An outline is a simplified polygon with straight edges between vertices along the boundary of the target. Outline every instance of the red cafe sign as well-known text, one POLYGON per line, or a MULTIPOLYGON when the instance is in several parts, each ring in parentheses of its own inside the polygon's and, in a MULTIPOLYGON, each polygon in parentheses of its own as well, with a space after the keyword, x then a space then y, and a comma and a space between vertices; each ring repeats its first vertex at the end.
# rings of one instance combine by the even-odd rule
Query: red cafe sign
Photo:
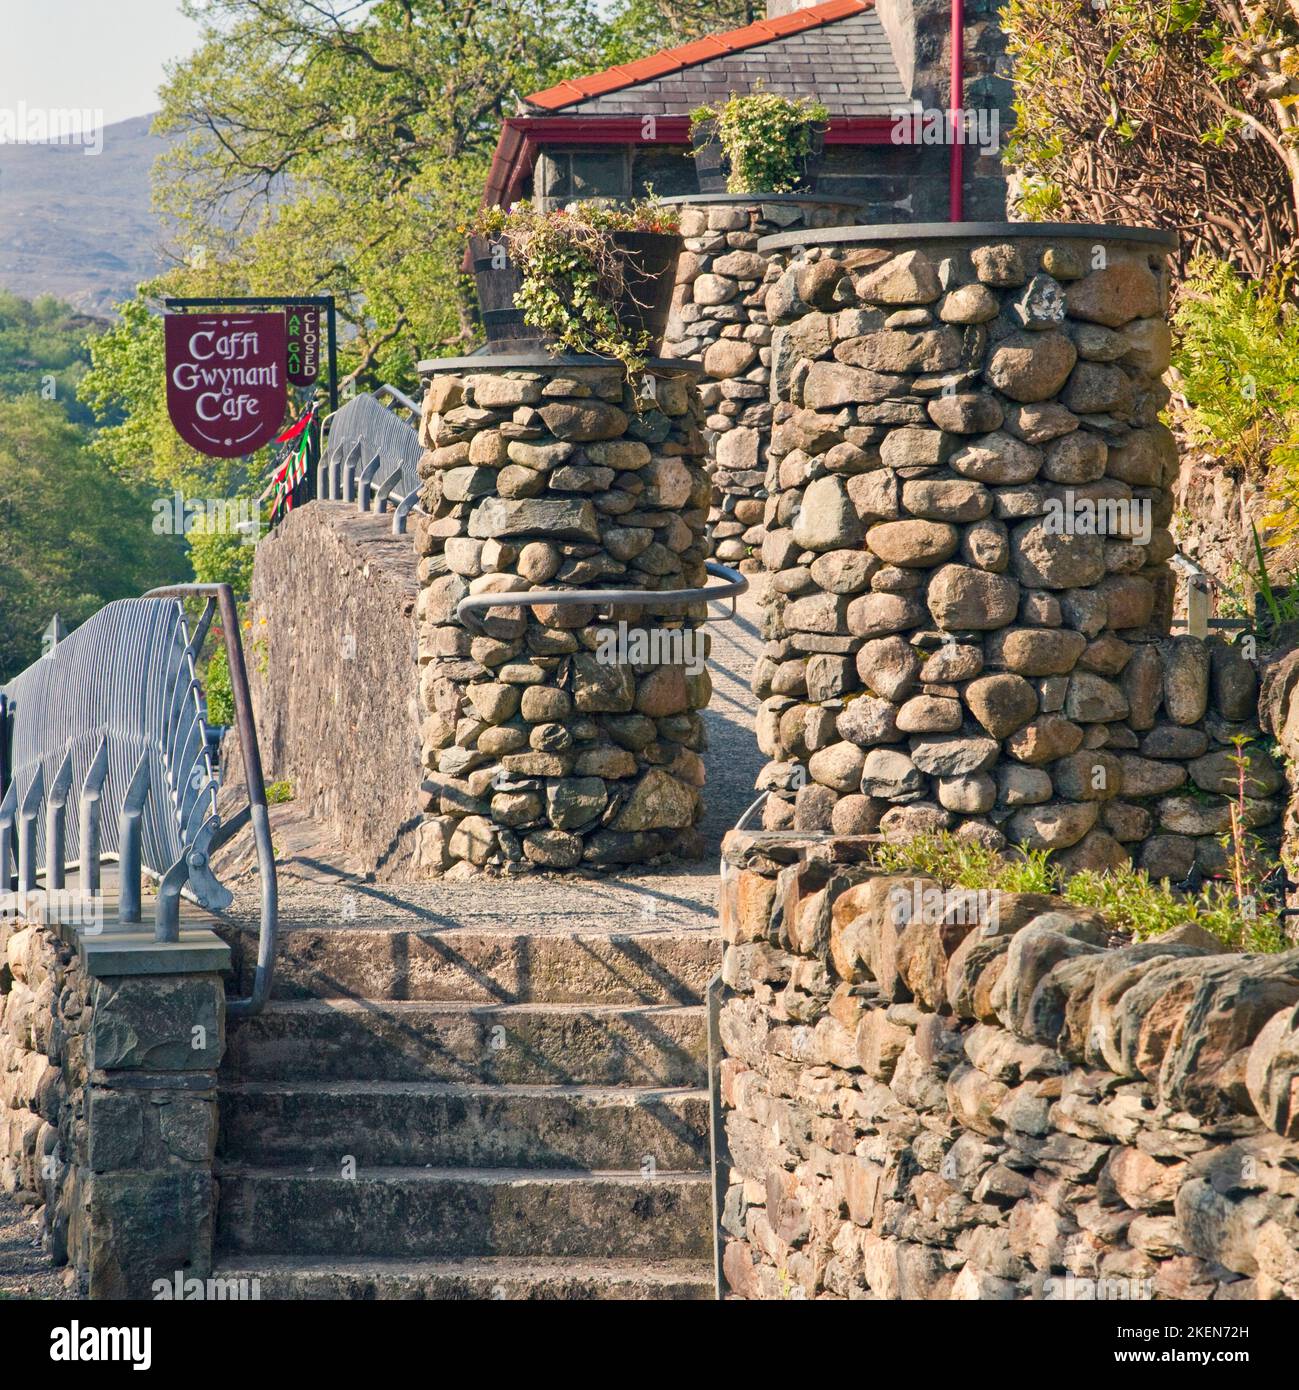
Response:
POLYGON ((283 312, 204 315, 174 314, 165 315, 165 348, 168 411, 174 427, 185 442, 204 454, 226 458, 248 455, 274 438, 284 419, 286 404, 286 327, 283 312))

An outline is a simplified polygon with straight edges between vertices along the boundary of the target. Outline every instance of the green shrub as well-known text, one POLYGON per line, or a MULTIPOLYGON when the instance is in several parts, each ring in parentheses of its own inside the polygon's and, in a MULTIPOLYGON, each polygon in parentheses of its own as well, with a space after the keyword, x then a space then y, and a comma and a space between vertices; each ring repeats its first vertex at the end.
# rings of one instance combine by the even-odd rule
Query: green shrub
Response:
POLYGON ((1148 940, 1190 922, 1216 936, 1227 949, 1271 954, 1289 949, 1282 920, 1275 912, 1259 910, 1256 899, 1241 896, 1232 885, 1210 883, 1194 898, 1175 893, 1166 881, 1152 882, 1145 871, 1126 866, 1112 871, 1084 871, 1072 876, 1065 888, 1065 898, 1076 905, 1095 908, 1119 930, 1131 932, 1138 941, 1148 940))
POLYGON ((1193 910, 1185 898, 1177 895, 1164 882, 1152 883, 1145 871, 1127 865, 1114 870, 1084 870, 1070 876, 1064 887, 1065 899, 1076 906, 1091 908, 1103 914, 1118 931, 1131 932, 1139 941, 1161 934, 1192 920, 1193 910))
POLYGON ((232 726, 235 718, 233 696, 228 661, 224 647, 219 645, 214 647, 208 660, 204 681, 207 704, 207 722, 211 725, 232 726))
POLYGON ((726 186, 731 193, 784 193, 796 190, 804 178, 804 161, 812 151, 813 127, 829 118, 827 107, 807 97, 791 99, 757 89, 745 95, 734 94, 718 108, 700 107, 690 114, 692 136, 697 127, 716 121, 718 137, 731 166, 726 186))
POLYGON ((1127 865, 1111 870, 1083 870, 1064 876, 1050 861, 1049 851, 996 851, 958 840, 947 832, 917 836, 905 843, 882 843, 872 850, 871 866, 888 873, 913 873, 934 879, 946 887, 1060 894, 1071 904, 1100 912, 1118 932, 1130 933, 1136 940, 1145 941, 1192 922, 1219 938, 1225 949, 1267 953, 1289 950, 1282 919, 1273 912, 1257 909, 1257 899, 1237 891, 1234 885, 1211 884, 1195 897, 1177 893, 1166 881, 1152 882, 1146 872, 1127 865))
POLYGON ((1267 471, 1279 449, 1294 451, 1299 443, 1299 315, 1280 282, 1260 283, 1246 279, 1225 262, 1202 257, 1190 263, 1173 319, 1179 342, 1172 362, 1189 409, 1182 422, 1191 442, 1205 448, 1230 466, 1257 474, 1267 471))
POLYGON ((1050 893, 1056 891, 1056 875, 1048 863, 1049 851, 1011 851, 1002 853, 979 844, 958 840, 947 831, 920 835, 907 842, 879 844, 872 852, 871 863, 883 872, 894 873, 910 872, 932 878, 944 885, 972 889, 998 888, 1005 891, 1050 893))
POLYGON ((996 877, 996 887, 1006 892, 1039 893, 1055 893, 1058 886, 1058 871, 1049 862, 1050 850, 1020 850, 1005 859, 996 877))
POLYGON ((906 842, 884 842, 872 850, 871 863, 884 873, 912 873, 931 878, 944 885, 974 889, 992 887, 1001 859, 997 852, 978 844, 956 840, 949 832, 919 835, 906 842))

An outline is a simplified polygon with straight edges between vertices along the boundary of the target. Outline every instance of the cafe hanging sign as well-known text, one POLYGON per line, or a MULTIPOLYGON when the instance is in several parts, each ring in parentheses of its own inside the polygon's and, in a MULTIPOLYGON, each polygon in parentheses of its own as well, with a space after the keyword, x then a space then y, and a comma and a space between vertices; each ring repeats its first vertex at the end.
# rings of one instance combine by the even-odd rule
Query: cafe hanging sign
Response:
POLYGON ((182 440, 205 455, 227 458, 246 456, 274 439, 284 421, 287 396, 287 338, 284 312, 265 313, 169 314, 165 316, 165 349, 168 414, 182 440))

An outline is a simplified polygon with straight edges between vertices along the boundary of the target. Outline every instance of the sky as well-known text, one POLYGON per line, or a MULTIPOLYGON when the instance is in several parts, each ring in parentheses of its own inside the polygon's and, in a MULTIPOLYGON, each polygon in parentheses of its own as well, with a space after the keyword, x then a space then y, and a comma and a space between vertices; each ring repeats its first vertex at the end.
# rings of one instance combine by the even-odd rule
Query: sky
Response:
POLYGON ((197 44, 197 26, 181 14, 178 0, 0 0, 0 108, 46 108, 100 111, 105 125, 158 109, 157 89, 163 78, 164 63, 186 56, 197 44))

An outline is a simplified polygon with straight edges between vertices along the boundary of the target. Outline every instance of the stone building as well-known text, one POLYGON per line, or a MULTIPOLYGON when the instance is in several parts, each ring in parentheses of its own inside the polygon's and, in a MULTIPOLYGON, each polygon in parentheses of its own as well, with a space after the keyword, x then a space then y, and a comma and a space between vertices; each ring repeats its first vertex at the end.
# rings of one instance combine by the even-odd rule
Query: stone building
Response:
POLYGON ((959 181, 953 177, 951 142, 934 119, 951 106, 951 9, 937 0, 834 0, 802 8, 785 0, 770 0, 765 20, 532 94, 516 117, 504 122, 484 200, 508 204, 529 196, 550 207, 575 199, 659 196, 680 207, 686 244, 663 354, 702 365, 701 397, 712 482, 709 534, 715 558, 750 571, 760 568, 764 502, 771 492, 766 443, 771 424, 771 331, 763 307, 769 264, 757 247, 763 236, 863 223, 921 222, 955 216, 989 220, 1005 215, 1006 183, 999 152, 1001 132, 1009 128, 1009 83, 995 73, 1005 38, 983 1, 965 7, 970 20, 963 32, 964 108, 977 114, 968 131, 983 143, 963 146, 959 181), (809 189, 778 196, 701 193, 689 143, 690 111, 758 89, 821 101, 830 114, 824 153, 809 189))
MULTIPOLYGON (((837 0, 801 7, 788 0, 768 0, 766 18, 533 94, 504 124, 487 183, 487 201, 507 204, 532 196, 554 205, 576 198, 686 197, 699 191, 689 147, 689 114, 695 108, 755 90, 819 99, 830 111, 826 150, 814 191, 837 200, 860 203, 862 222, 924 221, 948 216, 949 147, 898 118, 909 110, 932 111, 949 105, 950 5, 944 0, 837 0)), ((1010 82, 996 71, 1005 43, 990 0, 975 0, 965 6, 965 107, 995 113, 999 133, 1010 127, 1010 82)), ((998 153, 990 145, 965 151, 964 212, 969 219, 993 219, 1005 213, 1005 182, 998 153)))

